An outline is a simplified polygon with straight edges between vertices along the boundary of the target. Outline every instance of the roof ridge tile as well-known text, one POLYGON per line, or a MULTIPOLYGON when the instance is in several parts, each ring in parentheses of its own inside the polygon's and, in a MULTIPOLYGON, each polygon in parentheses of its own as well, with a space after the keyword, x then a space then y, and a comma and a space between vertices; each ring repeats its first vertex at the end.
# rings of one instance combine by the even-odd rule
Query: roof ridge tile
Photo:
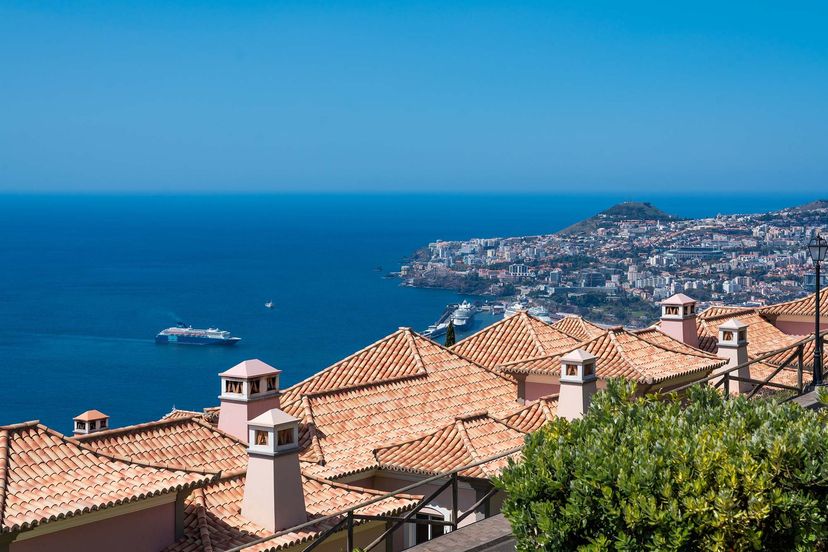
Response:
POLYGON ((416 363, 420 371, 427 374, 427 370, 421 354, 418 347, 411 330, 409 329, 401 329, 410 347, 416 363))
POLYGON ((629 357, 625 349, 619 341, 616 334, 623 332, 627 333, 626 330, 610 329, 607 333, 611 342, 614 346, 625 363, 635 372, 642 375, 644 378, 644 383, 649 384, 653 384, 653 377, 641 371, 638 367, 629 357))
MULTIPOLYGON (((471 458, 473 462, 477 462, 481 459, 466 429, 464 419, 459 419, 455 421, 455 427, 459 434, 464 447, 471 458)), ((485 472, 484 466, 482 465, 478 467, 485 472)))
POLYGON ((316 379, 321 375, 329 372, 341 365, 345 364, 349 361, 379 345, 395 338, 406 330, 400 329, 381 338, 357 351, 321 370, 315 373, 301 381, 287 388, 282 392, 286 393, 295 389, 301 389, 302 386, 316 379))
POLYGON ((529 314, 525 311, 520 311, 517 316, 521 316, 521 321, 524 325, 538 351, 542 353, 545 352, 543 345, 539 338, 535 329, 532 325, 532 320, 529 314))
POLYGON ((206 500, 203 488, 197 490, 195 499, 196 509, 196 518, 198 527, 201 546, 203 552, 213 552, 212 542, 208 525, 206 510, 206 500))
POLYGON ((194 415, 171 418, 163 418, 147 422, 97 431, 92 433, 72 436, 67 438, 78 442, 93 441, 100 438, 109 437, 119 434, 124 434, 160 426, 165 426, 179 424, 193 420, 198 417, 195 413, 194 415))
MULTIPOLYGON (((366 388, 389 384, 414 379, 426 377, 428 373, 415 373, 389 378, 357 384, 350 386, 322 390, 301 394, 302 397, 314 398, 339 394, 366 388)), ((294 402, 289 404, 295 404, 295 400, 294 402)))
POLYGON ((303 408, 303 415, 306 419, 305 424, 310 434, 311 442, 311 447, 317 456, 317 462, 324 466, 325 462, 325 457, 319 441, 317 429, 311 404, 307 395, 302 395, 300 400, 303 408))

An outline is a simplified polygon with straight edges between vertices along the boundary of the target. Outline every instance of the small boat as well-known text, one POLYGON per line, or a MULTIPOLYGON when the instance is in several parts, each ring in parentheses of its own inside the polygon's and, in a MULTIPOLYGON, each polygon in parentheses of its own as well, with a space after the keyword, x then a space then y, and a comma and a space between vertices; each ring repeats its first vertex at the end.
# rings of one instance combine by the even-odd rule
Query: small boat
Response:
POLYGON ((272 300, 268 300, 264 305, 266 308, 270 309, 274 308, 274 304, 272 300))

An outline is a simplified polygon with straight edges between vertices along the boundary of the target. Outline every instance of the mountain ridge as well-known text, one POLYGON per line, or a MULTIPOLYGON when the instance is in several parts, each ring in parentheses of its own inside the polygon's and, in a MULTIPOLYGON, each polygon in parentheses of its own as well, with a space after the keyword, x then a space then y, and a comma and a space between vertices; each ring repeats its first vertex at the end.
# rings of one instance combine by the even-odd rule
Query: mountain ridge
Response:
POLYGON ((628 201, 616 204, 588 218, 576 223, 557 232, 560 235, 567 235, 592 232, 603 226, 607 226, 611 223, 626 220, 681 220, 681 218, 663 211, 654 206, 649 202, 628 201))

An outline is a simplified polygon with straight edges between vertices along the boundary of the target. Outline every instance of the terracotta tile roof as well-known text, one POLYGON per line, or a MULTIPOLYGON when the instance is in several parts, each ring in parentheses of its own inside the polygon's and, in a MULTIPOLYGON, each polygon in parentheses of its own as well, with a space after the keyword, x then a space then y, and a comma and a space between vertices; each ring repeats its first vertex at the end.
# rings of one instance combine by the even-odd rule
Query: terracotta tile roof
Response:
MULTIPOLYGON (((185 417, 177 417, 75 437, 71 440, 102 453, 128 456, 130 461, 152 462, 170 466, 176 465, 215 471, 222 470, 226 476, 191 495, 187 501, 185 538, 169 548, 176 551, 193 550, 220 550, 250 542, 257 538, 271 535, 269 531, 250 522, 240 515, 248 457, 245 445, 232 436, 217 429, 196 414, 185 417)), ((340 484, 303 474, 303 487, 309 519, 330 514, 376 496, 381 493, 340 484)), ((262 549, 278 549, 313 538, 332 524, 313 525, 306 530, 269 541, 262 549)), ((413 505, 413 497, 404 497, 381 502, 368 508, 367 513, 393 513, 413 505)))
MULTIPOLYGON (((571 349, 581 348, 597 357, 596 374, 600 379, 622 377, 641 383, 648 384, 658 383, 689 374, 698 373, 700 377, 716 368, 724 365, 726 361, 705 352, 689 348, 684 353, 655 344, 635 333, 619 328, 614 328, 607 331, 602 335, 571 349)), ((559 375, 562 354, 558 354, 502 365, 500 369, 508 373, 539 374, 559 375)))
MULTIPOLYGON (((747 331, 748 341, 748 355, 752 358, 756 358, 766 353, 792 345, 802 340, 804 336, 797 336, 786 334, 769 322, 755 309, 724 309, 720 307, 714 313, 708 313, 707 309, 697 319, 697 331, 700 339, 700 346, 711 352, 716 352, 718 345, 718 327, 729 320, 734 319, 748 325, 747 331)), ((791 352, 781 354, 786 358, 791 352)), ((769 358, 768 362, 775 362, 769 358)), ((777 361, 783 362, 784 358, 777 361)))
MULTIPOLYGON (((240 514, 244 492, 245 476, 239 473, 227 477, 202 489, 198 489, 187 499, 185 507, 185 537, 164 552, 215 552, 250 543, 260 538, 270 536, 271 532, 249 521, 240 514)), ((319 518, 333 514, 384 494, 380 492, 327 481, 303 474, 303 486, 308 519, 319 518)), ((280 550, 311 540, 339 521, 338 517, 279 537, 273 538, 245 549, 254 552, 280 550)), ((419 497, 401 495, 387 499, 356 511, 362 514, 373 515, 394 515, 412 508, 419 497)))
POLYGON ((204 417, 204 413, 202 412, 187 410, 173 408, 173 410, 167 414, 162 417, 161 420, 166 420, 180 418, 204 417))
POLYGON ((504 319, 458 342, 452 347, 452 351, 482 365, 492 368, 498 365, 540 356, 556 354, 561 351, 570 349, 581 341, 523 312, 504 319))
MULTIPOLYGON (((486 412, 479 412, 459 417, 453 422, 433 432, 399 443, 377 448, 373 452, 380 467, 384 469, 431 475, 452 470, 523 445, 526 433, 502 421, 492 417, 486 412)), ((500 473, 507 463, 507 456, 484 464, 464 470, 459 474, 467 477, 490 478, 500 473)))
MULTIPOLYGON (((806 369, 811 370, 813 369, 813 360, 816 342, 812 340, 803 344, 803 365, 806 369)), ((779 365, 786 361, 793 352, 793 349, 782 352, 769 358, 766 362, 775 365, 779 365)), ((808 336, 799 336, 802 340, 813 337, 813 333, 808 336)), ((796 366, 797 361, 794 359, 789 366, 796 366)))
POLYGON ((514 413, 504 418, 504 422, 510 426, 518 430, 526 433, 530 433, 535 431, 548 422, 556 418, 557 414, 558 394, 542 397, 514 413))
POLYGON ((98 420, 102 418, 108 418, 109 416, 97 410, 89 410, 73 418, 74 420, 87 421, 94 420, 98 420))
POLYGON ((249 359, 242 362, 219 374, 222 377, 250 378, 267 375, 274 375, 282 372, 258 359, 249 359))
POLYGON ((686 344, 679 340, 665 334, 659 330, 657 326, 654 326, 639 330, 630 330, 636 335, 654 345, 676 352, 686 354, 698 354, 702 351, 707 352, 711 354, 715 353, 715 347, 712 352, 702 347, 696 348, 686 344))
POLYGON ((735 315, 756 310, 754 309, 745 307, 725 306, 711 306, 697 314, 697 320, 705 320, 717 318, 724 316, 730 316, 731 318, 735 315))
MULTIPOLYGON (((773 317, 781 315, 798 315, 811 317, 815 317, 815 300, 816 294, 813 293, 803 298, 795 300, 768 306, 759 309, 759 312, 764 315, 773 317)), ((828 287, 820 291, 820 316, 828 316, 828 287)))
POLYGON ((344 389, 369 384, 376 384, 387 381, 392 381, 403 378, 426 375, 422 356, 415 343, 415 333, 408 329, 401 329, 315 374, 309 378, 285 390, 282 402, 296 401, 299 395, 344 389))
POLYGON ((104 454, 115 454, 133 461, 144 462, 213 472, 246 469, 248 458, 245 445, 232 436, 217 429, 197 416, 167 418, 153 422, 103 431, 86 435, 74 436, 73 440, 80 442, 104 454))
MULTIPOLYGON (((750 371, 751 379, 764 380, 770 376, 778 367, 778 365, 769 364, 765 362, 759 362, 750 366, 750 371)), ((798 387, 798 377, 796 369, 785 367, 770 380, 773 382, 798 387)), ((782 389, 766 386, 759 390, 758 394, 764 394, 782 391, 782 389)), ((812 375, 808 372, 803 372, 803 384, 808 384, 812 379, 812 375)), ((731 387, 738 385, 738 382, 731 382, 731 387)))
POLYGON ((320 379, 311 378, 286 391, 282 398, 282 409, 302 420, 301 432, 302 460, 321 463, 312 473, 328 477, 336 477, 377 466, 371 450, 391 442, 397 442, 435 430, 453 421, 455 417, 484 409, 496 414, 511 413, 520 407, 516 401, 517 386, 511 378, 478 365, 427 339, 408 330, 401 330, 320 373, 320 379))
POLYGON ((562 319, 551 324, 551 327, 560 331, 580 341, 585 341, 597 337, 607 330, 586 320, 580 316, 567 316, 562 319))
POLYGON ((104 509, 154 496, 204 485, 213 480, 215 476, 193 471, 173 470, 144 463, 135 463, 116 456, 103 454, 68 438, 36 422, 0 427, 0 533, 21 530, 52 521, 79 515, 86 512, 104 509))

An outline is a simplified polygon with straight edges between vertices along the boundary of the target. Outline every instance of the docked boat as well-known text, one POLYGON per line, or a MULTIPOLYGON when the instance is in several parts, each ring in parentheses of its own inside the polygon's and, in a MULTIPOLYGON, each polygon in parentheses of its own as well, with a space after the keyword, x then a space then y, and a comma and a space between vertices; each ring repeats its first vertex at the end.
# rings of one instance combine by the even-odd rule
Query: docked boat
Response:
POLYGON ((456 328, 462 328, 468 325, 473 318, 476 312, 474 305, 465 300, 452 312, 452 320, 456 328))
POLYGON ((422 335, 429 338, 433 338, 438 337, 444 335, 447 331, 448 323, 444 322, 443 323, 433 324, 429 326, 426 330, 422 332, 422 335))
POLYGON ((230 332, 216 328, 200 329, 192 328, 192 326, 185 327, 180 326, 165 329, 157 334, 154 341, 159 344, 213 345, 232 345, 237 343, 242 338, 232 336, 230 332))
POLYGON ((546 308, 542 306, 536 306, 528 309, 528 314, 546 323, 552 323, 553 320, 550 314, 546 308))
POLYGON ((519 301, 516 302, 511 304, 505 308, 504 313, 504 318, 508 318, 520 312, 527 310, 527 306, 519 301))

